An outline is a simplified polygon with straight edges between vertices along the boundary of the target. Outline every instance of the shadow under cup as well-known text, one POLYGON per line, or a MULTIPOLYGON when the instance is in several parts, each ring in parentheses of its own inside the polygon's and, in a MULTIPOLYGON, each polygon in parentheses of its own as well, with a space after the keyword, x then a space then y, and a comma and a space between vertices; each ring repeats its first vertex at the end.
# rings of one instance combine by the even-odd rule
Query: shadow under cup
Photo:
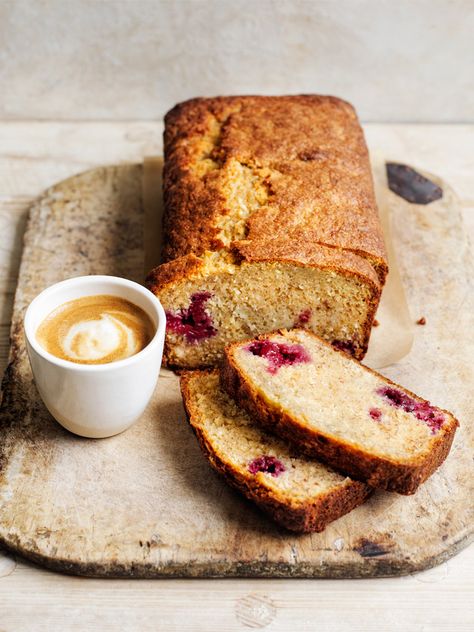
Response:
POLYGON ((29 306, 25 314, 24 325, 27 350, 37 388, 48 410, 61 425, 75 434, 92 438, 104 438, 120 433, 129 427, 141 416, 155 389, 161 365, 166 323, 165 313, 158 299, 147 289, 135 282, 116 277, 98 275, 72 278, 55 284, 38 295, 29 306), (61 359, 51 354, 42 347, 36 337, 37 328, 51 312, 64 303, 82 297, 102 294, 111 295, 128 300, 145 311, 155 327, 155 333, 148 345, 139 352, 125 359, 103 364, 80 364, 61 359))

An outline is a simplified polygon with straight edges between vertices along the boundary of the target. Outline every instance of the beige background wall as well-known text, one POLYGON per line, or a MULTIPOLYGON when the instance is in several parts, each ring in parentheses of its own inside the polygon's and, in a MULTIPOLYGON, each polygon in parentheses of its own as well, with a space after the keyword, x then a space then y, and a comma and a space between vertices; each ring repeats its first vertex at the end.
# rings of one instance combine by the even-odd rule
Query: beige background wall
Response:
POLYGON ((319 92, 341 95, 354 103, 365 121, 474 121, 474 0, 91 0, 0 0, 0 119, 147 119, 159 117, 173 104, 190 96, 232 93, 271 93, 319 92))

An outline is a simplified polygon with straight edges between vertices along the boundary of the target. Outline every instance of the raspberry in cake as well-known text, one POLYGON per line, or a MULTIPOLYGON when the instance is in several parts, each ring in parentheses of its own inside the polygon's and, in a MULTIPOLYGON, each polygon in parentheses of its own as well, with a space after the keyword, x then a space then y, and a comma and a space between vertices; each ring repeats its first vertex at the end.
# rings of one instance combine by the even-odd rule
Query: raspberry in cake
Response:
POLYGON ((198 342, 215 336, 217 332, 212 322, 212 318, 206 310, 204 306, 213 294, 204 291, 193 294, 190 298, 190 305, 186 308, 182 307, 176 312, 166 311, 167 325, 167 331, 184 336, 185 340, 190 344, 194 344, 198 342))
POLYGON ((305 348, 301 345, 292 345, 284 343, 279 343, 264 339, 254 341, 248 345, 246 349, 254 355, 265 358, 268 363, 267 369, 269 373, 275 374, 280 367, 292 365, 297 363, 310 362, 310 357, 305 348))
POLYGON ((287 470, 282 461, 273 456, 264 455, 254 459, 249 463, 248 468, 249 472, 253 474, 260 472, 271 474, 275 478, 287 470))

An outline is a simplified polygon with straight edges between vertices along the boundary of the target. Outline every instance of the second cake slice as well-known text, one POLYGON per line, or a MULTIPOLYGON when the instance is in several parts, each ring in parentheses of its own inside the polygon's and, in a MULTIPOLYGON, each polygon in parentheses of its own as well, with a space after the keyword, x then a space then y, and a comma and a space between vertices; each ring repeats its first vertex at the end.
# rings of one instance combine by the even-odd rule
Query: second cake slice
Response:
POLYGON ((367 482, 370 486, 410 494, 435 471, 448 455, 458 422, 449 412, 440 409, 364 366, 311 333, 301 329, 284 330, 228 347, 221 376, 223 387, 237 402, 269 429, 292 442, 307 453, 354 477, 367 482))
POLYGON ((193 371, 181 375, 181 388, 188 419, 197 437, 202 450, 213 468, 223 475, 228 482, 255 503, 278 523, 290 530, 298 532, 320 532, 332 521, 342 516, 365 501, 371 492, 369 487, 333 471, 317 461, 299 456, 283 441, 262 431, 247 414, 236 405, 219 386, 218 371, 193 371))

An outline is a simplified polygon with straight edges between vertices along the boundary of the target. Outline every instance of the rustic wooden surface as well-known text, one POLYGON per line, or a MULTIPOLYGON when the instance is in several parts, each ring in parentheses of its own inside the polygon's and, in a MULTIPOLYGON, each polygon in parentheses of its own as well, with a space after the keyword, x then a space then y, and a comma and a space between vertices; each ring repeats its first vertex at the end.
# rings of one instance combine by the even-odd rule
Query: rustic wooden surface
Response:
MULTIPOLYGON (((456 607, 459 603, 470 604, 466 596, 472 593, 472 576, 468 573, 470 555, 466 552, 432 571, 415 576, 401 579, 358 582, 265 582, 235 581, 220 583, 199 582, 199 587, 184 581, 162 582, 139 582, 129 589, 138 601, 130 606, 129 617, 114 618, 112 601, 104 604, 104 621, 109 624, 115 620, 132 625, 134 608, 142 606, 153 593, 171 599, 168 604, 153 605, 147 602, 148 612, 166 610, 170 623, 182 629, 210 629, 210 621, 216 621, 216 613, 222 613, 223 629, 243 629, 247 626, 274 629, 288 629, 290 619, 304 629, 311 629, 318 624, 331 626, 331 630, 344 629, 350 619, 352 628, 369 630, 379 626, 382 615, 386 629, 394 629, 401 624, 401 613, 397 612, 397 604, 409 603, 412 608, 405 608, 404 622, 413 625, 413 629, 450 629, 458 621, 457 629, 469 629, 472 625, 472 610, 456 607), (213 590, 200 617, 189 618, 198 606, 198 601, 189 600, 190 593, 200 600, 207 590, 213 590), (370 616, 362 604, 370 604, 374 613, 372 600, 366 593, 368 588, 377 592, 377 617, 370 616), (450 591, 456 598, 437 600, 435 586, 438 596, 450 591), (393 618, 387 617, 383 610, 389 608, 390 599, 392 593, 393 618), (181 611, 173 612, 173 605, 178 603, 176 599, 180 602, 181 611), (344 610, 339 606, 341 598, 345 605, 344 610), (304 610, 311 603, 315 603, 312 609, 304 610), (303 609, 291 609, 296 606, 301 605, 303 609), (432 609, 434 604, 438 604, 436 612, 432 609), (430 582, 428 590, 423 582, 430 582), (317 601, 318 595, 323 603, 317 601)), ((471 204, 467 176, 472 165, 472 155, 466 154, 462 163, 455 164, 459 156, 459 146, 468 145, 466 135, 472 132, 472 128, 398 126, 392 127, 372 126, 368 128, 369 141, 382 142, 390 148, 390 157, 414 163, 447 176, 451 170, 455 176, 452 180, 464 199, 469 224, 471 204), (453 151, 448 162, 446 156, 451 143, 453 151), (437 169, 438 163, 446 169, 437 169), (435 152, 438 145, 443 151, 435 152)), ((3 137, 20 152, 36 147, 36 153, 42 139, 46 146, 53 137, 56 141, 46 152, 49 157, 68 150, 68 142, 58 142, 58 138, 86 142, 85 154, 90 147, 86 144, 100 136, 99 126, 87 125, 52 126, 19 124, 15 131, 10 124, 3 137), (30 143, 33 135, 37 144, 30 143)), ((16 589, 6 590, 7 599, 0 600, 0 626, 4 629, 39 629, 37 621, 28 623, 26 606, 31 600, 31 588, 36 580, 26 581, 24 574, 21 580, 26 589, 23 597, 16 589), (18 610, 14 603, 24 606, 18 610)), ((105 125, 102 134, 110 140, 107 149, 113 148, 115 139, 122 158, 135 159, 144 149, 133 143, 151 143, 153 126, 126 124, 105 125), (137 127, 128 139, 118 138, 128 128, 126 134, 137 127)), ((63 589, 64 595, 56 607, 47 599, 42 612, 54 612, 49 629, 60 629, 60 608, 68 607, 65 601, 69 595, 81 602, 79 586, 81 581, 35 571, 26 565, 8 576, 9 586, 20 586, 20 580, 14 583, 23 569, 27 577, 55 578, 53 584, 43 581, 46 593, 58 581, 71 589, 63 589)), ((4 191, 8 191, 8 185, 26 192, 41 169, 19 170, 18 176, 21 186, 11 176, 13 170, 8 167, 24 159, 12 157, 0 163, 2 176, 6 174, 4 191)), ((87 605, 85 617, 62 617, 74 626, 95 624, 94 603, 87 605)), ((128 582, 101 582, 99 586, 109 586, 108 591, 120 589, 121 597, 116 603, 122 603, 128 582)), ((5 555, 0 566, 0 575, 12 572, 15 563, 5 555)), ((157 629, 157 623, 148 621, 137 629, 157 629)), ((14 231, 4 231, 6 244, 14 238, 14 231)), ((90 579, 83 591, 88 591, 99 582, 90 579)), ((58 178, 54 176, 40 185, 41 189, 58 178)), ((61 164, 56 165, 57 172, 64 168, 66 162, 62 156, 61 164)), ((2 219, 6 227, 13 227, 16 222, 5 223, 3 211, 2 219)), ((152 147, 144 153, 156 153, 159 147, 152 147)), ((76 155, 80 153, 76 147, 70 152, 76 155)), ((99 157, 96 163, 107 162, 99 157)), ((50 171, 54 172, 55 166, 51 164, 50 171)), ((0 592, 5 584, 0 582, 0 592)))
POLYGON ((142 282, 144 271, 144 211, 142 191, 143 170, 141 164, 95 168, 53 186, 33 204, 27 226, 12 322, 12 344, 0 420, 0 543, 53 569, 85 575, 137 577, 178 576, 358 577, 395 575, 422 570, 444 561, 464 546, 472 531, 474 486, 471 461, 474 439, 472 399, 474 343, 471 333, 474 298, 472 268, 457 202, 448 185, 443 183, 443 198, 427 206, 412 206, 384 188, 384 169, 376 169, 382 201, 391 207, 394 249, 398 254, 414 320, 421 309, 428 322, 418 330, 410 353, 383 373, 452 412, 462 421, 447 463, 411 498, 378 491, 361 507, 327 527, 324 533, 298 537, 278 528, 223 483, 209 468, 184 417, 177 377, 164 369, 148 410, 131 430, 103 441, 84 440, 64 431, 50 416, 37 393, 26 353, 22 324, 26 306, 43 289, 64 278, 86 274, 113 274, 142 282), (464 344, 455 346, 459 336, 464 344))

